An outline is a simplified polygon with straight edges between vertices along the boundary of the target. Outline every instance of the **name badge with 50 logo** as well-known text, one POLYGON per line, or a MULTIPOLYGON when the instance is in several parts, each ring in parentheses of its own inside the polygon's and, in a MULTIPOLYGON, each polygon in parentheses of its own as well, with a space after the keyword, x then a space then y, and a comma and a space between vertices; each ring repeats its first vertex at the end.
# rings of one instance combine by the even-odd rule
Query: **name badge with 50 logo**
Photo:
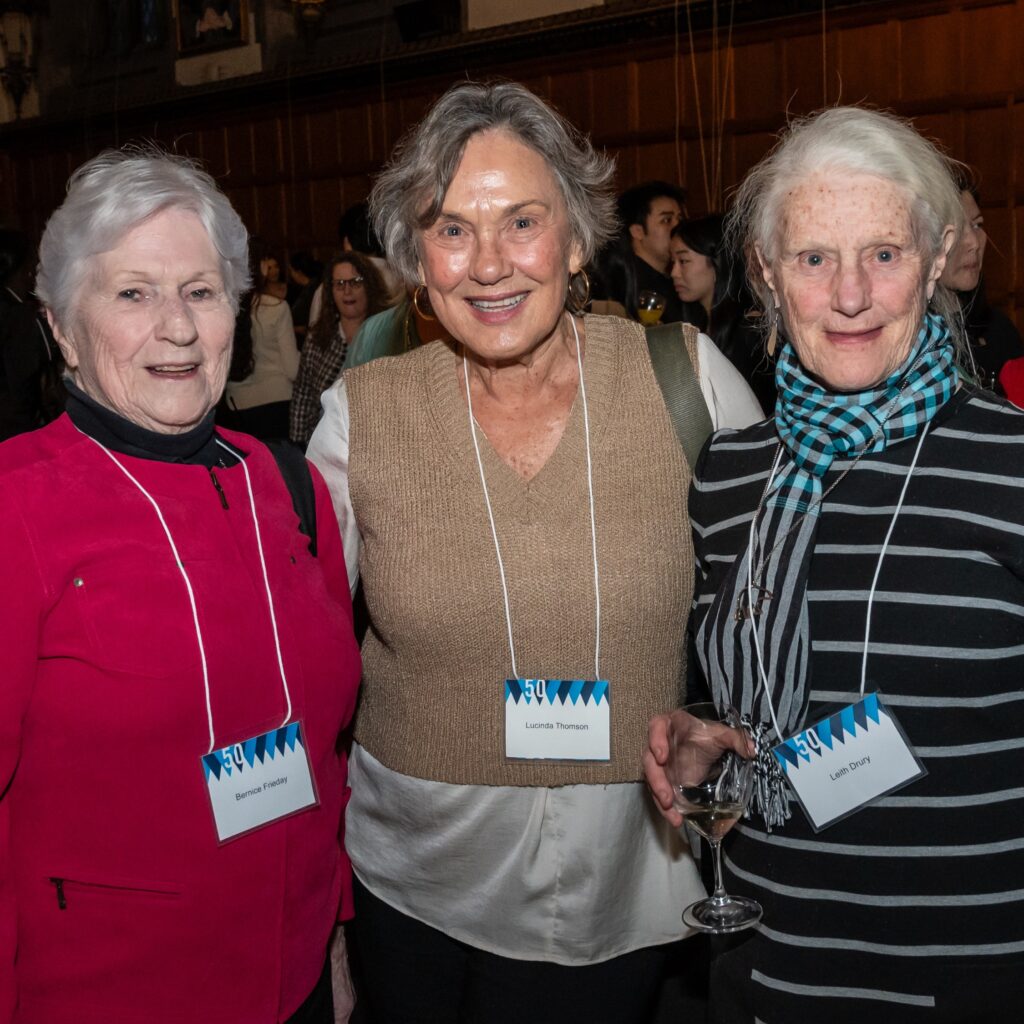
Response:
POLYGON ((915 754, 894 715, 882 703, 877 693, 872 693, 825 718, 773 748, 773 753, 813 828, 817 832, 926 774, 926 770, 915 754))
POLYGON ((205 782, 213 811, 218 838, 221 843, 318 805, 301 722, 296 721, 212 752, 201 759, 205 782))
POLYGON ((515 759, 608 761, 610 757, 610 684, 604 680, 508 679, 504 682, 506 758, 515 759))

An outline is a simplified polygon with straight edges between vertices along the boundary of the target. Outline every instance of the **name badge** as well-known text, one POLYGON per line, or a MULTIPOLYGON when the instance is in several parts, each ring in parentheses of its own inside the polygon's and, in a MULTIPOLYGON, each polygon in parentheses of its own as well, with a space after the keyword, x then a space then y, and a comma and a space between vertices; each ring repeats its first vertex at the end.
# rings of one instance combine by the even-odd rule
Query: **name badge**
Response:
POLYGON ((505 705, 505 737, 506 757, 512 759, 606 761, 610 760, 610 683, 604 680, 508 679, 504 683, 505 705))
POLYGON ((318 801, 300 722, 296 721, 215 751, 202 757, 202 767, 215 821, 218 839, 222 843, 317 805, 318 801))
POLYGON ((928 773, 915 754, 893 714, 882 703, 877 693, 873 693, 825 718, 773 748, 773 752, 814 830, 818 832, 878 799, 903 787, 928 773))

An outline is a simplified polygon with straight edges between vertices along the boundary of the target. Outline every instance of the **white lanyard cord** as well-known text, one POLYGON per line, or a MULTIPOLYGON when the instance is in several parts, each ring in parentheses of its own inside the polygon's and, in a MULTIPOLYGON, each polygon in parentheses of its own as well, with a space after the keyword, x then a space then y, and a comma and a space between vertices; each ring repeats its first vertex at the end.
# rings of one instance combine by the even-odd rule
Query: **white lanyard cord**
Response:
MULTIPOLYGON (((871 620, 874 598, 882 564, 913 473, 930 423, 926 423, 923 428, 911 463, 907 471, 901 492, 880 551, 867 601, 866 623, 862 657, 860 696, 863 697, 865 691, 871 620)), ((761 685, 768 696, 767 703, 774 729, 780 741, 785 738, 780 728, 770 696, 770 687, 765 673, 756 618, 751 618, 751 628, 761 685)), ((752 587, 754 532, 757 515, 757 509, 751 522, 748 546, 748 607, 753 608, 753 591, 752 587)), ((766 502, 781 461, 782 450, 780 446, 765 493, 766 502)))
MULTIPOLYGON (((587 464, 587 474, 594 576, 595 606, 595 679, 600 679, 599 659, 600 655, 600 595, 594 496, 593 489, 589 419, 579 336, 575 320, 569 313, 569 318, 575 338, 580 390, 584 420, 587 464)), ((514 643, 507 581, 481 456, 473 413, 467 360, 464 354, 463 364, 470 428, 500 574, 512 666, 513 678, 519 678, 514 643)))
MULTIPOLYGON (((279 729, 288 723, 292 714, 292 704, 282 656, 274 603, 266 566, 260 527, 257 515, 250 474, 245 459, 241 459, 240 463, 245 477, 262 573, 274 639, 277 662, 286 700, 286 715, 279 729)), ((216 437, 216 443, 234 456, 233 450, 216 437)))
POLYGON ((906 493, 920 453, 922 445, 930 425, 930 421, 925 423, 911 463, 906 475, 899 498, 880 552, 868 598, 864 639, 860 688, 860 697, 864 696, 866 684, 866 673, 873 601, 883 561, 898 517, 902 509, 906 493))
MULTIPOLYGON (((149 502, 155 511, 170 546, 175 562, 184 581, 189 599, 200 658, 203 678, 205 702, 209 733, 209 745, 208 754, 214 752, 215 738, 208 668, 204 644, 193 587, 163 513, 155 499, 119 460, 98 440, 83 432, 84 436, 97 445, 149 502)), ((243 458, 241 464, 246 478, 264 581, 267 593, 280 673, 285 693, 288 711, 282 726, 288 723, 291 716, 291 699, 281 657, 279 638, 266 569, 254 499, 249 474, 243 458)), ((237 454, 217 438, 217 442, 233 455, 237 454)))

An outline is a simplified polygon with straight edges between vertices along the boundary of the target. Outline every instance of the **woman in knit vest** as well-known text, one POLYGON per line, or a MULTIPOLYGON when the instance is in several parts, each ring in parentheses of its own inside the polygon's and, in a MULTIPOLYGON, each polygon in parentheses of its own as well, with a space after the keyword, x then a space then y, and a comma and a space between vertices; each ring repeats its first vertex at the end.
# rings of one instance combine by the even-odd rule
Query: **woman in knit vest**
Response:
MULTIPOLYGON (((694 562, 684 503, 690 472, 653 372, 642 328, 621 319, 580 315, 588 291, 582 268, 614 230, 610 162, 538 98, 517 84, 452 88, 399 148, 371 195, 375 224, 392 265, 418 286, 414 300, 452 336, 354 369, 324 396, 325 413, 309 447, 330 485, 349 554, 351 584, 361 572, 371 624, 364 646, 364 693, 353 747, 348 843, 359 883, 356 932, 364 990, 374 1020, 384 1022, 645 1021, 669 951, 686 933, 679 910, 702 889, 685 841, 646 807, 641 768, 646 722, 653 710, 678 697, 685 668, 684 627, 692 596, 694 562)), ((749 424, 761 413, 745 382, 709 340, 680 327, 714 426, 749 424)))

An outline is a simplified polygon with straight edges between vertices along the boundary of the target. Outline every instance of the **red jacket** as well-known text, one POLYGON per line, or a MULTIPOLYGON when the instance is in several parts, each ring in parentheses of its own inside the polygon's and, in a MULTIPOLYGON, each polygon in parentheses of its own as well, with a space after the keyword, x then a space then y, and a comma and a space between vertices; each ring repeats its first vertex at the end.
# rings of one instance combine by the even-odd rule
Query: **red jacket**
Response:
MULTIPOLYGON (((352 714, 360 670, 342 549, 328 491, 314 470, 320 555, 311 557, 274 458, 253 438, 222 432, 246 452, 295 717, 302 720, 320 806, 219 846, 200 761, 210 746, 203 681, 188 594, 154 509, 108 458, 66 418, 0 445, 0 788, 0 956, 0 1019, 36 1024, 150 1024, 216 1021, 220 1024, 275 1024, 296 1011, 318 979, 332 926, 350 902, 350 869, 339 840, 347 773, 337 736, 352 714)), ((226 509, 207 468, 117 456, 161 507, 194 589, 208 663, 217 747, 281 725, 286 709, 242 466, 216 470, 226 509)))

